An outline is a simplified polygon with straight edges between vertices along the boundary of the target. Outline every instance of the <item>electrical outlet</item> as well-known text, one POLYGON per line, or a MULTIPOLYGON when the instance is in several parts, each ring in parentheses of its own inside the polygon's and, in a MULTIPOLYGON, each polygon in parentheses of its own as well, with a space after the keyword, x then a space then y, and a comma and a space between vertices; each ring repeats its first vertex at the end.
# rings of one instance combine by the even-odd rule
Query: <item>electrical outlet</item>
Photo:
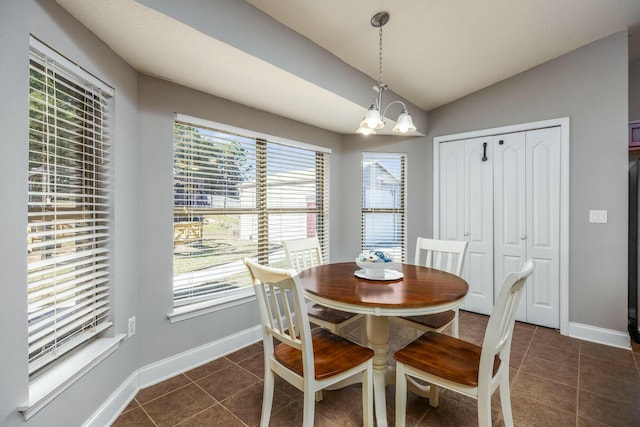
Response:
POLYGON ((128 321, 128 338, 131 338, 136 332, 136 316, 132 316, 128 321))
POLYGON ((592 223, 607 223, 607 211, 605 210, 590 210, 589 213, 589 222, 592 223))

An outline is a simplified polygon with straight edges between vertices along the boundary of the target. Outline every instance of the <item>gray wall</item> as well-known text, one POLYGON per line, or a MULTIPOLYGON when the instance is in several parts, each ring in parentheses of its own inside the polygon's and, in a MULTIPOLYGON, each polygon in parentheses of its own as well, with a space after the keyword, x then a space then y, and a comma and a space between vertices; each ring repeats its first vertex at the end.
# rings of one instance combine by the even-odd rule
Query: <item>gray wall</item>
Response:
MULTIPOLYGON (((570 116, 570 265, 569 269, 570 291, 569 321, 622 332, 626 331, 627 269, 627 187, 628 156, 627 149, 628 89, 627 32, 623 31, 600 40, 431 112, 429 138, 448 134, 562 117, 570 116), (608 224, 589 224, 587 212, 591 209, 604 209, 608 211, 608 224)), ((429 176, 427 188, 432 189, 433 183, 429 176)))
POLYGON ((432 212, 431 190, 427 188, 426 183, 430 181, 432 172, 431 155, 431 145, 427 137, 413 138, 404 137, 371 135, 367 136, 353 135, 344 137, 343 156, 342 161, 344 166, 343 177, 341 188, 340 220, 342 227, 341 245, 338 252, 331 253, 341 261, 349 261, 355 259, 360 250, 361 238, 361 171, 360 167, 362 152, 394 152, 407 154, 406 200, 407 204, 406 228, 407 242, 407 261, 413 262, 415 250, 415 243, 417 236, 431 236, 432 212))
POLYGON ((0 359, 0 426, 77 426, 86 421, 125 380, 139 367, 137 345, 139 334, 121 344, 117 351, 63 393, 26 423, 15 409, 28 398, 26 316, 26 261, 28 126, 28 54, 29 32, 115 88, 116 94, 113 116, 117 129, 113 139, 114 197, 113 223, 116 229, 112 245, 114 259, 112 282, 113 314, 115 326, 110 333, 124 333, 128 318, 136 313, 138 304, 137 271, 137 220, 138 216, 137 193, 137 73, 52 1, 5 0, 0 3, 0 56, 2 60, 0 71, 3 95, 0 99, 0 135, 0 167, 5 177, 0 184, 0 198, 3 202, 0 212, 0 286, 3 308, 0 312, 0 341, 2 348, 0 359))
POLYGON ((172 309, 172 263, 173 249, 172 234, 173 212, 173 125, 174 113, 180 113, 229 125, 329 148, 333 151, 330 162, 331 253, 339 248, 341 223, 337 208, 340 204, 341 185, 340 136, 335 134, 278 116, 270 114, 161 80, 141 75, 139 79, 139 116, 140 139, 139 178, 140 182, 139 201, 141 208, 139 220, 139 235, 141 246, 138 284, 141 303, 138 318, 140 329, 146 331, 142 339, 140 361, 142 366, 224 337, 259 324, 257 306, 252 302, 172 324, 165 317, 172 309))

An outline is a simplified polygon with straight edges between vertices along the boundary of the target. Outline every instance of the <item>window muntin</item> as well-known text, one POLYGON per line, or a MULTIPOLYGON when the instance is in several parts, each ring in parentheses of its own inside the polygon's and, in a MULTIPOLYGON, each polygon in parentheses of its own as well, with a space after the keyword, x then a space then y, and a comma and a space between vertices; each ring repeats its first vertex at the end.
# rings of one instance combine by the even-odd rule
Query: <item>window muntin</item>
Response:
POLYGON ((406 258, 405 246, 405 201, 406 153, 389 153, 365 152, 362 156, 362 228, 361 232, 362 250, 382 250, 391 254, 396 261, 404 262, 406 258))
POLYGON ((248 256, 271 266, 285 267, 285 261, 281 241, 296 238, 318 236, 325 256, 328 260, 328 153, 310 148, 286 144, 215 129, 214 123, 210 126, 177 119, 174 125, 174 246, 174 307, 241 294, 251 283, 242 259, 248 256))
POLYGON ((29 373, 33 373, 111 326, 109 294, 109 248, 110 222, 108 114, 107 101, 113 92, 103 90, 104 84, 96 85, 94 79, 85 72, 76 74, 68 71, 78 67, 32 38, 30 53, 29 86, 28 238, 27 271, 29 373))

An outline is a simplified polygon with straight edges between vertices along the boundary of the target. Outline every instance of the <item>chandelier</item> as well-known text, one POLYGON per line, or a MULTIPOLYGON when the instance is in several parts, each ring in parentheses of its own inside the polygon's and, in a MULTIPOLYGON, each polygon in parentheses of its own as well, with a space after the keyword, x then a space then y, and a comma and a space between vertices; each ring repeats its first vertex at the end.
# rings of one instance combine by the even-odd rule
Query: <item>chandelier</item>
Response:
POLYGON ((380 113, 382 106, 382 100, 383 92, 388 89, 388 86, 382 82, 383 59, 382 38, 382 28, 389 20, 389 14, 386 12, 380 12, 371 17, 371 25, 379 29, 379 67, 378 80, 377 84, 372 87, 376 93, 372 103, 364 117, 357 132, 364 135, 375 134, 377 130, 384 128, 385 124, 383 120, 387 111, 391 105, 398 104, 402 105, 402 110, 392 130, 395 132, 405 133, 412 132, 416 130, 411 117, 405 104, 401 101, 397 100, 390 103, 384 108, 382 115, 380 113))

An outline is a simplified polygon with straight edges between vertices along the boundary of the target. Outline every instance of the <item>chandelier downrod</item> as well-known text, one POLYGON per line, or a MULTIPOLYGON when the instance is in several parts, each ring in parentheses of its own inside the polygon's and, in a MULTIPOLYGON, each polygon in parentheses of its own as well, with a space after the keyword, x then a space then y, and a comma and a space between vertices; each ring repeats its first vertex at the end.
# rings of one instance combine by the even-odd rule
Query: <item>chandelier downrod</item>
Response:
POLYGON ((378 82, 373 88, 376 93, 372 103, 356 132, 364 135, 375 134, 377 130, 384 128, 385 124, 383 120, 385 114, 389 107, 394 104, 398 104, 402 105, 402 111, 396 122, 397 123, 392 130, 395 132, 408 133, 416 130, 405 104, 401 101, 394 101, 388 104, 381 115, 380 112, 382 108, 382 96, 384 91, 388 89, 388 86, 382 82, 383 68, 383 49, 382 28, 389 20, 390 15, 386 12, 377 12, 371 19, 371 25, 376 28, 379 28, 379 55, 378 82))

